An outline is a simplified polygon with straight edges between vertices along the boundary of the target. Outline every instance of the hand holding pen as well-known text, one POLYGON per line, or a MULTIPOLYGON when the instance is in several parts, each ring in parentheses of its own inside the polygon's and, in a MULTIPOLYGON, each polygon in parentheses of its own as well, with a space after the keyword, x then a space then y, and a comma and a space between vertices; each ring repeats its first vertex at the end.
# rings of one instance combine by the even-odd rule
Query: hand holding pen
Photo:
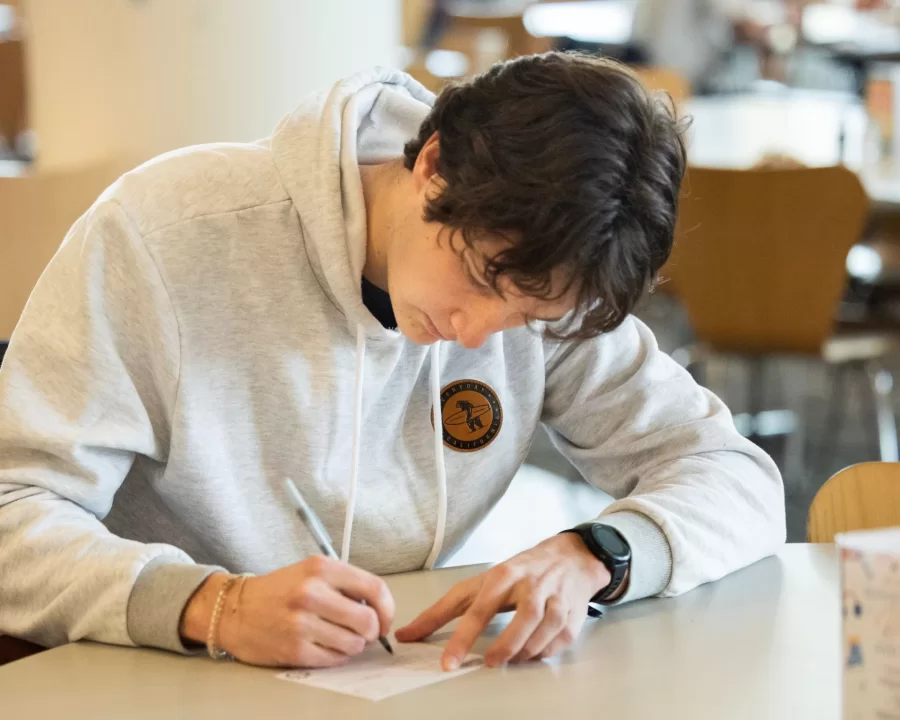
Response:
MULTIPOLYGON (((295 509, 302 520, 316 541, 323 555, 339 561, 339 558, 333 547, 327 531, 315 512, 306 502, 291 479, 286 479, 285 484, 289 495, 294 503, 295 509)), ((381 634, 378 639, 387 652, 393 654, 393 649, 385 636, 381 634)), ((365 606, 365 598, 359 601, 365 606)))
MULTIPOLYGON (((270 667, 317 668, 341 666, 364 651, 367 645, 388 632, 394 619, 394 600, 384 580, 376 575, 325 555, 315 555, 296 563, 264 575, 247 578, 239 593, 231 593, 222 609, 215 645, 244 663, 270 667)), ((181 638, 188 643, 205 644, 212 614, 219 592, 231 576, 225 573, 214 573, 204 581, 186 605, 179 628, 181 638)))

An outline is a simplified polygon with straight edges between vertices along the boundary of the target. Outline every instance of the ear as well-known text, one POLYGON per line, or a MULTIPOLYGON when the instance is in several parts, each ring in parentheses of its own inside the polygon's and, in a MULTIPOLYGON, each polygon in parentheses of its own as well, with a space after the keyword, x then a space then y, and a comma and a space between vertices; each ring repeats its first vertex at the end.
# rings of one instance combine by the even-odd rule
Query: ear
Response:
POLYGON ((417 158, 412 171, 415 188, 417 193, 430 184, 440 179, 437 170, 440 152, 439 133, 435 131, 423 146, 417 158))

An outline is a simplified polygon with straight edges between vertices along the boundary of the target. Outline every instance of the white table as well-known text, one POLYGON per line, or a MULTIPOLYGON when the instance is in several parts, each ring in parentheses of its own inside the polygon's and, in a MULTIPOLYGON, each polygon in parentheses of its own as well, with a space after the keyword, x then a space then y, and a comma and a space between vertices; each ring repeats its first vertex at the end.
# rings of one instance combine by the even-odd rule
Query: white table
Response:
POLYGON ((13 5, 0 2, 0 42, 8 35, 12 35, 16 28, 17 23, 16 18, 16 10, 13 5))
MULTIPOLYGON (((840 621, 837 556, 833 546, 792 545, 772 558, 676 599, 643 601, 611 611, 603 620, 589 620, 577 648, 552 661, 495 669, 486 669, 375 703, 277 680, 274 671, 235 664, 217 664, 203 657, 186 658, 159 651, 118 648, 84 643, 62 647, 0 668, 0 714, 3 718, 128 719, 170 717, 231 719, 326 718, 531 719, 559 717, 654 718, 705 720, 837 720, 840 716, 840 621)), ((456 581, 477 571, 471 567, 390 577, 401 623, 438 597, 456 581)), ((484 651, 489 636, 476 649, 484 651)))
POLYGON ((570 2, 553 2, 532 4, 525 10, 523 18, 525 26, 529 33, 537 37, 568 37, 577 41, 608 46, 618 46, 626 44, 631 40, 637 0, 574 0, 570 2))
POLYGON ((832 1, 808 4, 803 9, 801 32, 804 40, 809 44, 830 47, 848 54, 854 54, 860 57, 896 56, 900 51, 900 28, 896 24, 898 17, 896 11, 858 11, 850 4, 832 1))
POLYGON ((865 110, 860 102, 844 94, 807 91, 791 91, 783 93, 715 96, 693 98, 684 104, 683 113, 692 117, 688 138, 689 163, 699 166, 735 168, 749 168, 765 153, 774 152, 787 154, 810 166, 827 166, 841 163, 858 173, 873 203, 884 209, 900 210, 900 154, 892 158, 880 157, 869 128, 865 110), (843 127, 843 149, 840 140, 843 127))

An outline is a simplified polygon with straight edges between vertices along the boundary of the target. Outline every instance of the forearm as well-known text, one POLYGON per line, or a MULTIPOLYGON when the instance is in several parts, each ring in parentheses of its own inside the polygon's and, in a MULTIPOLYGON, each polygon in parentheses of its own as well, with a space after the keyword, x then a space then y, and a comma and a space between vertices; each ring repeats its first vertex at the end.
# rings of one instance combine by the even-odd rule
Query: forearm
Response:
MULTIPOLYGON (((723 451, 683 459, 660 468, 651 476, 645 479, 633 493, 609 506, 599 520, 613 524, 615 518, 635 513, 656 526, 670 553, 670 578, 657 592, 644 594, 678 595, 704 583, 713 581, 776 552, 785 541, 785 517, 783 488, 777 470, 756 462, 749 456, 735 452, 723 451)), ((636 582, 643 572, 636 559, 634 569, 636 582)), ((663 575, 652 572, 653 576, 660 580, 663 575)))
POLYGON ((8 633, 50 647, 82 639, 122 645, 138 644, 129 632, 127 612, 133 587, 143 570, 152 562, 190 564, 190 558, 174 547, 163 545, 148 545, 123 539, 111 534, 96 518, 75 504, 41 488, 0 483, 0 598, 0 633, 8 633))
POLYGON ((657 594, 676 594, 722 576, 776 551, 785 538, 784 493, 778 467, 760 448, 737 433, 729 410, 716 396, 700 386, 669 357, 660 352, 649 329, 635 319, 591 345, 569 346, 551 359, 543 418, 557 447, 574 463, 586 480, 617 499, 599 519, 615 526, 635 549, 631 581, 623 600, 657 594))

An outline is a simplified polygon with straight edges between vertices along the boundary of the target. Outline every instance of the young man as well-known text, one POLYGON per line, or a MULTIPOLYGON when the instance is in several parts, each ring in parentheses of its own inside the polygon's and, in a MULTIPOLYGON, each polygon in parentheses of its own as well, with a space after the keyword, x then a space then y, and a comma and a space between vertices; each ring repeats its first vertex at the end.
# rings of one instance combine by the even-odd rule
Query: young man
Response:
POLYGON ((354 77, 308 99, 262 143, 201 146, 165 155, 124 176, 75 224, 29 301, 0 374, 0 631, 50 646, 81 639, 182 651, 206 640, 217 601, 225 602, 213 648, 260 665, 330 666, 345 662, 392 625, 394 602, 379 575, 434 567, 454 552, 505 492, 542 422, 587 479, 617 499, 594 524, 559 535, 459 586, 394 636, 402 642, 423 638, 456 616, 464 616, 444 655, 443 666, 454 668, 495 612, 515 607, 515 618, 486 654, 489 665, 552 655, 576 638, 591 599, 607 603, 682 593, 769 555, 785 541, 783 490, 774 462, 735 431, 728 409, 659 351, 649 329, 628 314, 669 254, 685 155, 677 122, 623 67, 591 57, 550 54, 508 62, 435 98, 403 73, 384 69, 354 77), (324 560, 289 502, 284 478, 292 478, 339 544, 344 562, 324 560), (238 588, 229 573, 256 573, 238 588))

